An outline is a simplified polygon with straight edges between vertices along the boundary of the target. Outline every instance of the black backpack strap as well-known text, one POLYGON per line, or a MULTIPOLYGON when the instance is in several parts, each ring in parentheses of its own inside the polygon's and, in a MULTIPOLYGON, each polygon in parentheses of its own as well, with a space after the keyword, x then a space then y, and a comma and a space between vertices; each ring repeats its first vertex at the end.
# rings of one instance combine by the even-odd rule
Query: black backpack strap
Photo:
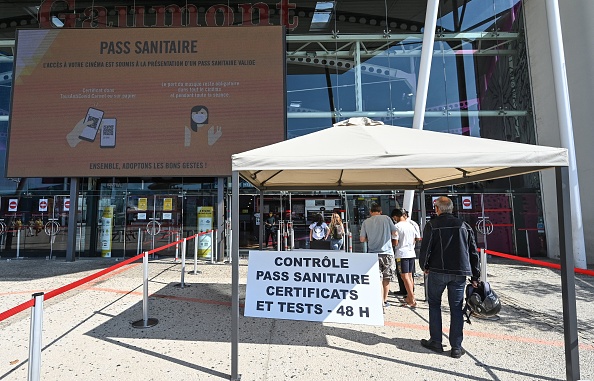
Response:
MULTIPOLYGON (((467 288, 471 285, 469 284, 465 286, 464 295, 465 293, 465 306, 463 310, 463 313, 466 317, 466 321, 468 324, 472 324, 470 318, 471 314, 472 316, 472 311, 468 303, 468 299, 470 296, 468 293, 467 288)), ((471 281, 470 278, 469 281, 471 281)))
POLYGON ((463 311, 463 312, 466 317, 466 321, 468 324, 472 324, 470 318, 471 314, 470 309, 468 305, 467 303, 463 311))

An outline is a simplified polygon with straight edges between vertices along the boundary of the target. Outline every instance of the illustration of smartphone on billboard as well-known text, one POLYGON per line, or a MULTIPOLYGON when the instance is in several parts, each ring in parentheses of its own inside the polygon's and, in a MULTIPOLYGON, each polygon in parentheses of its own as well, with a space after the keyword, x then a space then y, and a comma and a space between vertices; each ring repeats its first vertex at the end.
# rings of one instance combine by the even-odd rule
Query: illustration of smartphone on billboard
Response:
POLYGON ((94 141, 100 126, 103 116, 104 112, 100 110, 93 108, 89 108, 84 121, 85 127, 79 136, 80 139, 92 142, 94 141))
POLYGON ((101 124, 100 131, 100 148, 111 148, 115 147, 116 141, 116 125, 117 123, 116 118, 103 118, 101 124))

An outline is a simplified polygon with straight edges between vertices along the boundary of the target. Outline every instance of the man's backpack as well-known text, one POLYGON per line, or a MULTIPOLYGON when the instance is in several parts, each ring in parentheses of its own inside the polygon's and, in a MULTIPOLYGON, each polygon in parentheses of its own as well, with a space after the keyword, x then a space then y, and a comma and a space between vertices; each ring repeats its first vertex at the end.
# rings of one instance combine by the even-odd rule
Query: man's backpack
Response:
POLYGON ((466 321, 470 324, 470 316, 472 312, 481 317, 492 317, 498 314, 501 309, 501 304, 498 296, 492 289, 489 282, 483 282, 481 281, 476 289, 470 283, 466 287, 466 304, 464 310, 466 317, 466 321))
POLYGON ((344 233, 344 229, 342 225, 343 224, 335 224, 333 228, 333 233, 332 238, 335 239, 342 239, 342 237, 344 233))

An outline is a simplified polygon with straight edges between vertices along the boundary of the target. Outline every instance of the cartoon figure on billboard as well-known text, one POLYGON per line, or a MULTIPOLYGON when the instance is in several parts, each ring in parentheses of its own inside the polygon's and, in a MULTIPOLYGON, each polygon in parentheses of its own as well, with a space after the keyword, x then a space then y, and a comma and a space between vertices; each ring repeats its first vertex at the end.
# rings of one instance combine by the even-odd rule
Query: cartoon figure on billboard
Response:
MULTIPOLYGON (((192 132, 198 132, 204 125, 208 124, 209 120, 209 115, 208 108, 202 105, 198 105, 191 108, 190 128, 185 127, 185 133, 184 146, 189 147, 191 143, 191 136, 192 132)), ((222 135, 222 128, 218 126, 215 129, 215 126, 211 126, 208 130, 207 136, 208 138, 208 144, 212 146, 222 135)))
POLYGON ((194 106, 191 111, 191 127, 192 131, 197 132, 203 125, 208 123, 208 111, 207 107, 203 106, 194 106))

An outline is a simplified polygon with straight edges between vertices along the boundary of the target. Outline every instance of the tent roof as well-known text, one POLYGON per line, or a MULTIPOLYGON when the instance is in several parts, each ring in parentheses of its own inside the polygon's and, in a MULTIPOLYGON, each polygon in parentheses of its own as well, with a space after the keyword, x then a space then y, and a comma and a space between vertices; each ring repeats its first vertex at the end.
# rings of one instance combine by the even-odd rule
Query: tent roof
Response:
POLYGON ((369 189, 426 189, 523 174, 553 167, 568 166, 568 157, 566 148, 547 147, 457 135, 388 125, 336 125, 336 126, 303 136, 241 153, 232 156, 232 169, 257 188, 265 190, 298 190, 303 189, 346 190, 369 189))

